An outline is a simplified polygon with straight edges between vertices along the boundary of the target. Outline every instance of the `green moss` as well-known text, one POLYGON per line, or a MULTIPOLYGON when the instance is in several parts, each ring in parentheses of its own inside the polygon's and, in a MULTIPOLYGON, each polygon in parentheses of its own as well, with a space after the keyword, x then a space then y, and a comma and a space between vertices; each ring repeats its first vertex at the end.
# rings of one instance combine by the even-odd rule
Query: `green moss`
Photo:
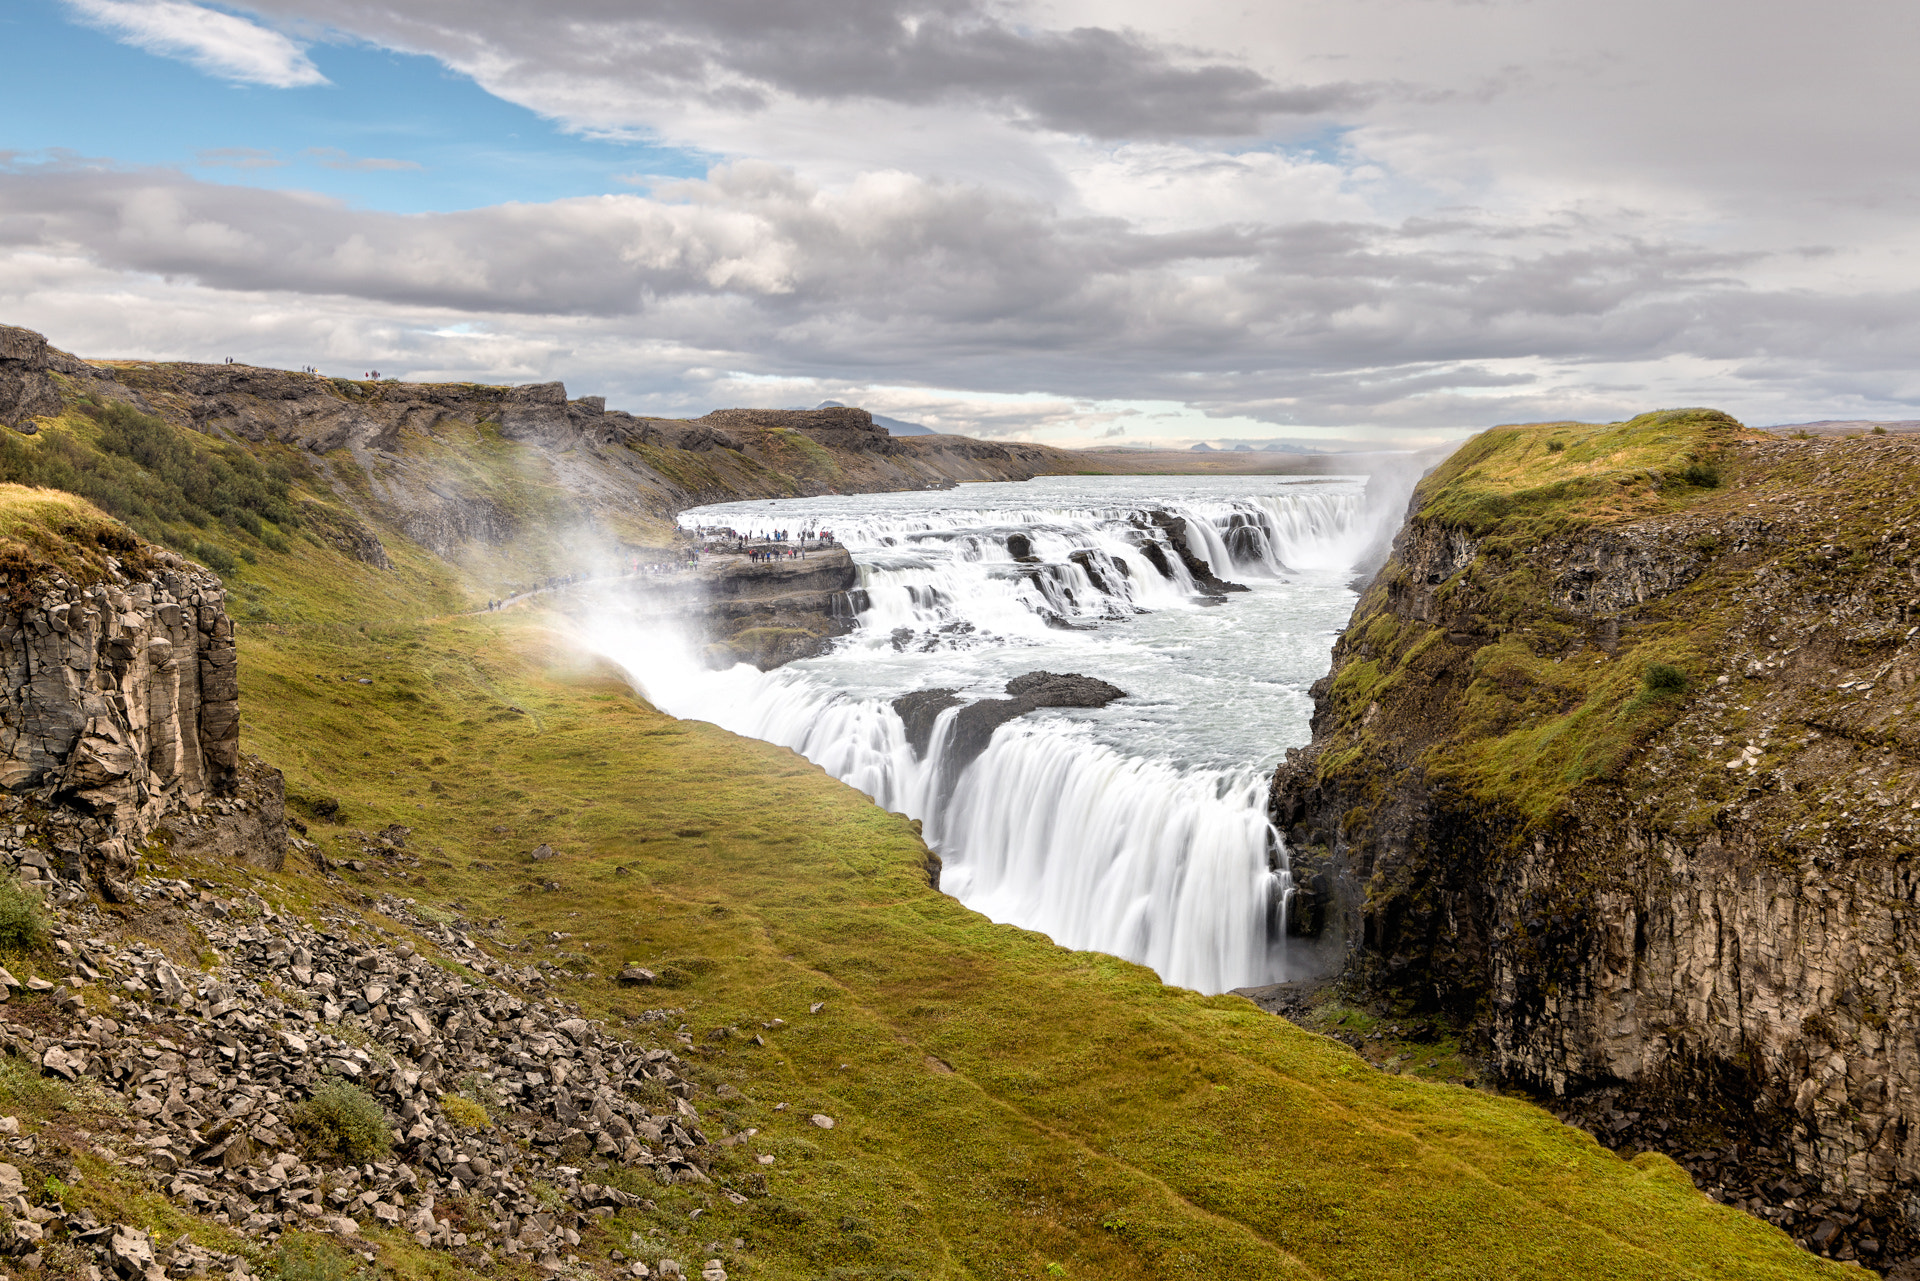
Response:
POLYGON ((1496 531, 1516 543, 1571 532, 1595 522, 1654 512, 1687 501, 1689 491, 1719 484, 1718 457, 1743 429, 1737 421, 1714 410, 1660 411, 1606 426, 1559 423, 1494 428, 1464 445, 1419 486, 1416 498, 1420 518, 1482 535, 1496 531), (1577 430, 1580 436, 1556 450, 1550 447, 1555 438, 1577 430), (1682 484, 1655 483, 1670 478, 1682 484))

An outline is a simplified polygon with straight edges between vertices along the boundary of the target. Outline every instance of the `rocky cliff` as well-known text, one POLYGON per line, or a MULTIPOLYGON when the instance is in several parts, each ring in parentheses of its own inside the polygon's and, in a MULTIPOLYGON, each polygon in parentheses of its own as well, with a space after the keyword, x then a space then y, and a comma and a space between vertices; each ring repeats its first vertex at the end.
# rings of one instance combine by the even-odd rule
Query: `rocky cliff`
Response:
POLYGON ((1920 512, 1920 449, 1900 438, 1784 440, 1744 431, 1720 414, 1684 411, 1603 427, 1567 423, 1503 429, 1476 439, 1422 485, 1388 564, 1366 592, 1315 695, 1314 740, 1276 772, 1272 806, 1309 893, 1295 919, 1341 950, 1348 985, 1453 1016, 1478 1033, 1495 1073, 1558 1098, 1612 1144, 1674 1151, 1713 1195, 1785 1224, 1813 1248, 1909 1274, 1920 1202, 1920 1048, 1915 1041, 1920 967, 1920 741, 1912 731, 1920 666, 1920 576, 1911 542, 1920 512))
POLYGON ((238 682, 233 626, 218 577, 171 552, 143 544, 115 523, 65 496, 0 485, 0 519, 10 534, 0 545, 0 662, 6 686, 0 698, 0 781, 11 813, 26 805, 51 817, 53 863, 6 841, 31 874, 95 881, 111 896, 122 894, 138 845, 168 819, 193 833, 184 841, 233 841, 231 829, 242 821, 249 857, 270 863, 284 852, 285 832, 277 774, 239 756, 238 682), (57 560, 38 554, 29 543, 36 534, 61 546, 57 560))

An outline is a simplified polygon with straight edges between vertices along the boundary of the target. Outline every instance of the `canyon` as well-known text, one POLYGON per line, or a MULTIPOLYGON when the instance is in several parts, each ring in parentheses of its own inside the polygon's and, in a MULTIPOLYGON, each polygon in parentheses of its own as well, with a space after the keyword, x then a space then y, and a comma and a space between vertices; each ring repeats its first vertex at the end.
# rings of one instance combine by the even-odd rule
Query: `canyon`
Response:
MULTIPOLYGON (((11 330, 0 348, 0 463, 19 484, 0 489, 0 547, 20 656, 4 722, 14 769, 0 851, 33 901, 12 913, 0 1062, 0 1188, 14 1260, 65 1277, 286 1273, 303 1256, 403 1275, 791 1276, 1418 1277, 1451 1262, 1516 1275, 1817 1277, 1838 1270, 1749 1213, 1709 1200, 1658 1150, 1617 1155, 1520 1098, 1377 1072, 1352 1052, 1231 997, 1170 986, 1145 967, 983 918, 933 887, 926 824, 886 811, 790 750, 663 713, 578 635, 598 581, 699 596, 694 658, 756 680, 790 680, 843 635, 835 596, 875 588, 872 572, 834 556, 646 575, 685 547, 670 518, 699 502, 1016 479, 1077 460, 981 442, 882 441, 855 412, 725 411, 687 422, 630 419, 560 390, 352 384, 225 366, 76 361, 11 330), (351 1083, 372 1103, 386 1150, 355 1162, 314 1139, 309 1105, 351 1083), (171 455, 230 482, 206 493, 171 455)), ((1314 743, 1283 766, 1272 793, 1249 771, 1248 833, 1267 877, 1267 814, 1286 835, 1297 897, 1323 906, 1285 921, 1374 988, 1468 1019, 1478 964, 1502 962, 1506 1076, 1573 1095, 1597 1072, 1563 1067, 1593 1039, 1576 993, 1494 932, 1557 939, 1553 898, 1458 899, 1453 924, 1432 926, 1433 879, 1498 880, 1456 820, 1444 858, 1425 834, 1444 804, 1341 771, 1398 762, 1447 735, 1446 691, 1496 670, 1505 704, 1474 693, 1472 726, 1523 725, 1592 685, 1667 728, 1726 713, 1735 679, 1800 697, 1756 636, 1725 687, 1681 644, 1659 651, 1684 687, 1646 685, 1633 611, 1706 586, 1746 525, 1696 521, 1663 505, 1740 495, 1742 437, 1660 444, 1658 468, 1603 462, 1568 428, 1594 502, 1656 504, 1681 532, 1503 525, 1515 500, 1457 470, 1437 473, 1350 627, 1314 705, 1314 743), (1529 702, 1537 673, 1512 651, 1449 673, 1439 659, 1485 649, 1535 596, 1485 582, 1485 558, 1539 548, 1554 576, 1538 595, 1576 614, 1551 635, 1593 669, 1529 702), (1360 648, 1434 666, 1426 722, 1365 664, 1360 648), (1405 742, 1336 738, 1392 720, 1405 742), (1712 462, 1724 485, 1667 477, 1712 462)), ((1263 598, 1218 569, 1253 559, 1251 521, 1128 527, 1123 560, 1002 539, 1010 582, 1055 591, 1063 623, 1104 616, 1120 585, 1181 582, 1193 616, 1231 621, 1263 598)), ((1777 738, 1713 722, 1712 792, 1761 776, 1777 738)), ((1875 1164, 1844 1112, 1814 1099, 1807 1159, 1875 1164)), ((1541 776, 1548 802, 1613 782, 1555 759, 1541 776)), ((1110 707, 1034 708, 1034 715, 1096 716, 1134 705, 1142 687, 1115 679, 1110 707)), ((1876 618, 1876 595, 1821 589, 1834 612, 1876 618)), ((1036 720, 1024 714, 993 729, 971 772, 1036 720)), ((1650 910, 1681 954, 1712 970, 1702 944, 1650 910)), ((1641 739, 1576 736, 1583 762, 1641 739)), ((1543 861, 1550 897, 1589 884, 1543 861)), ((1727 791, 1701 821, 1763 800, 1727 791)), ((1001 675, 984 702, 1039 689, 1001 675)), ((1820 563, 1852 575, 1859 546, 1820 563)))

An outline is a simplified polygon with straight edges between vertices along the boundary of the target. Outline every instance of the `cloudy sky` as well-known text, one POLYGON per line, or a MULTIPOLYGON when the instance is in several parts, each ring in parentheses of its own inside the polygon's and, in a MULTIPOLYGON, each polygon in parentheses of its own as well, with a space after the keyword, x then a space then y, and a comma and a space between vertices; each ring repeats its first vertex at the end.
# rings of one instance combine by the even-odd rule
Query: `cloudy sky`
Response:
POLYGON ((1920 418, 1920 146, 1916 25, 1901 5, 1767 0, 1264 0, 1059 0, 268 0, 218 7, 181 0, 8 0, 0 15, 0 313, 84 354, 313 364, 331 373, 516 381, 555 379, 640 413, 840 400, 950 430, 1072 443, 1275 439, 1422 443, 1501 421, 1621 417, 1647 408, 1708 403, 1761 425, 1815 418, 1920 418))

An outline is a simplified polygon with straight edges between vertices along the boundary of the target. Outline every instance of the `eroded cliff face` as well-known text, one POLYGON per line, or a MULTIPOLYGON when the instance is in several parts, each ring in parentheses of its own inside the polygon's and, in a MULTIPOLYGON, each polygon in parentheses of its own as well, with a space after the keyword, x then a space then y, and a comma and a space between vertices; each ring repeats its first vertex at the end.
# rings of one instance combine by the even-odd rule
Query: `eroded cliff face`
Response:
POLYGON ((187 845, 218 844, 234 855, 273 866, 285 854, 285 823, 278 773, 239 757, 239 697, 233 627, 219 578, 171 553, 147 548, 134 564, 109 560, 105 577, 85 582, 58 571, 8 575, 0 615, 0 670, 6 685, 0 701, 0 783, 15 801, 39 806, 60 834, 53 863, 41 859, 48 880, 95 881, 112 897, 125 886, 141 843, 170 820, 187 845))
MULTIPOLYGON (((1823 1251, 1885 1264, 1910 1248, 1920 1209, 1920 903, 1920 737, 1913 727, 1920 662, 1920 573, 1910 541, 1920 512, 1920 446, 1897 438, 1786 442, 1716 427, 1694 434, 1669 474, 1600 467, 1603 502, 1555 520, 1545 501, 1511 497, 1463 519, 1446 492, 1484 488, 1501 457, 1449 467, 1425 485, 1387 566, 1365 596, 1316 695, 1315 739, 1276 773, 1273 810, 1319 903, 1321 932, 1344 940, 1348 981, 1458 1017, 1477 1029, 1500 1076, 1554 1095, 1628 1099, 1598 1113, 1603 1138, 1682 1153, 1709 1191, 1789 1225, 1823 1251), (1681 467, 1710 456, 1709 485, 1684 483, 1681 467)), ((1562 424, 1506 443, 1509 454, 1582 434, 1562 424)))

